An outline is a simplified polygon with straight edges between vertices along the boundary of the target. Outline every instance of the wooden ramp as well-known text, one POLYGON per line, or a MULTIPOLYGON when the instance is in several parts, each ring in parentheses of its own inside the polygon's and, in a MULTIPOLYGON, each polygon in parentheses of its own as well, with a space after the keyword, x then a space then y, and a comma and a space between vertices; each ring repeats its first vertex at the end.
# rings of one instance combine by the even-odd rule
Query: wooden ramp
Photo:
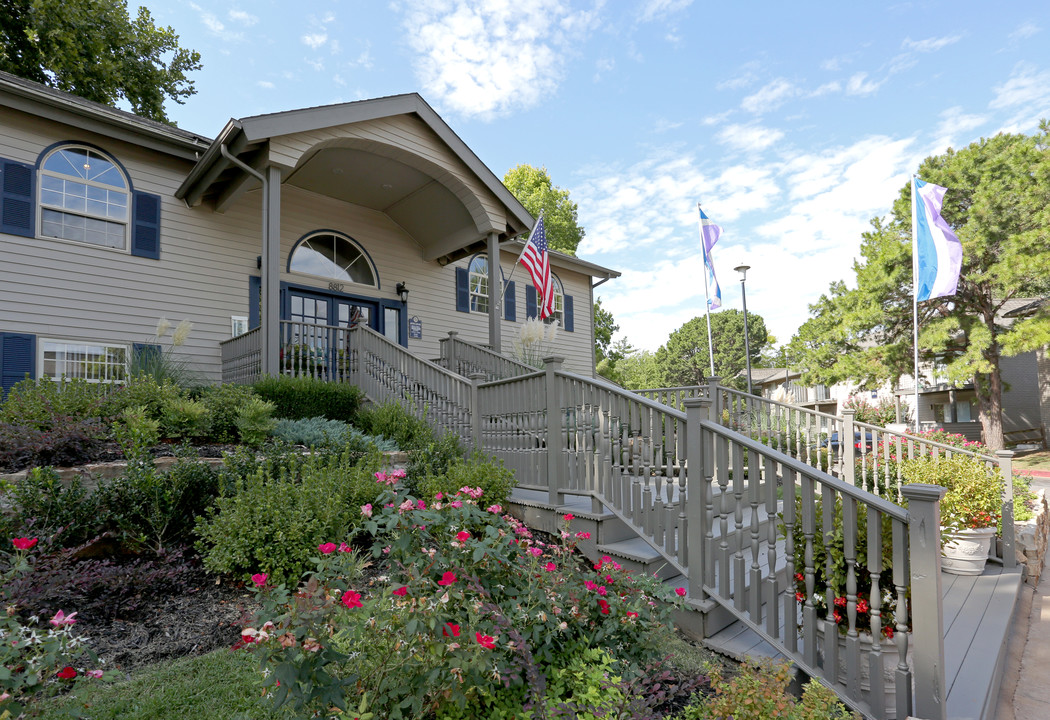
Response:
MULTIPOLYGON (((947 717, 951 720, 992 720, 1006 663, 1006 648, 1011 623, 1014 619, 1023 580, 1020 568, 1007 570, 990 562, 982 576, 959 576, 942 573, 942 584, 947 717)), ((770 657, 780 659, 785 657, 739 621, 703 641, 708 647, 735 659, 770 657)))

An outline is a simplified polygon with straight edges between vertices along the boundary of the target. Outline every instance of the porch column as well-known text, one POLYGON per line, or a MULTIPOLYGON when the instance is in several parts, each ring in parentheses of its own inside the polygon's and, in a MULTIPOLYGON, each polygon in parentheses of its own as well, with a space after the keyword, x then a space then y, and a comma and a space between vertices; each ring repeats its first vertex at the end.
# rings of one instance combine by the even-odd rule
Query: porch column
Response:
POLYGON ((498 233, 491 231, 488 235, 487 246, 489 277, 490 281, 488 285, 489 295, 489 311, 488 315, 489 331, 489 346, 494 352, 502 353, 501 338, 501 324, 502 311, 500 306, 503 293, 503 285, 502 274, 500 266, 498 233))
POLYGON ((277 167, 271 165, 266 168, 266 182, 263 189, 263 202, 265 206, 265 216, 263 232, 261 293, 262 303, 260 320, 261 330, 262 374, 267 375, 276 375, 280 373, 280 331, 279 282, 281 179, 281 170, 277 167))

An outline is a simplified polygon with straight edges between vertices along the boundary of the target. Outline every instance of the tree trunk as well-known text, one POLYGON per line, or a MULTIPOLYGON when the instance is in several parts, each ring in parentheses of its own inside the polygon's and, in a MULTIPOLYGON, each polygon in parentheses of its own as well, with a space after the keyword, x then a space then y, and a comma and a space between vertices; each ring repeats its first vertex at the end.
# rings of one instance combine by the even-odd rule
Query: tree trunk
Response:
POLYGON ((975 392, 978 402, 980 419, 985 443, 991 453, 1004 448, 1005 443, 1003 433, 1002 410, 1002 380, 997 361, 993 366, 993 371, 988 374, 978 374, 974 379, 975 392))

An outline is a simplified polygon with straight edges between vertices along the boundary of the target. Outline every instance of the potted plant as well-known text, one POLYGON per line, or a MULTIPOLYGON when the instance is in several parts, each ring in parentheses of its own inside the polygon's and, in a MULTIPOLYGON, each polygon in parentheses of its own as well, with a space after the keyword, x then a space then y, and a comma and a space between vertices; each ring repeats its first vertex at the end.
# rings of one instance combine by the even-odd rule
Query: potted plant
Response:
POLYGON ((977 458, 962 456, 926 457, 905 461, 901 467, 902 475, 906 482, 938 485, 948 489, 940 503, 942 532, 942 568, 944 572, 960 575, 978 575, 982 574, 1001 520, 1005 484, 999 468, 990 470, 977 458))

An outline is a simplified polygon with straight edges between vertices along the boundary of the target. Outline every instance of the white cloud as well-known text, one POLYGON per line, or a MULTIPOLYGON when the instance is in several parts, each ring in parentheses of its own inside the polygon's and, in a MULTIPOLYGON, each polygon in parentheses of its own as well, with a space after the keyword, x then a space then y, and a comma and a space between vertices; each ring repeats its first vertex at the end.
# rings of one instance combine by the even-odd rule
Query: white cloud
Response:
POLYGON ((776 109, 799 92, 797 87, 789 81, 783 78, 777 78, 764 86, 754 93, 744 98, 741 103, 741 107, 746 111, 758 114, 768 112, 776 109))
POLYGON ((753 61, 743 65, 738 73, 726 80, 720 82, 716 85, 716 89, 721 90, 730 90, 741 89, 753 85, 758 79, 757 71, 760 67, 758 61, 753 61))
POLYGON ((238 22, 246 26, 254 26, 259 22, 259 18, 256 16, 241 10, 230 10, 228 13, 228 17, 231 21, 238 22))
POLYGON ((701 120, 702 125, 709 126, 721 124, 732 115, 732 110, 728 110, 715 115, 704 116, 701 120))
POLYGON ((1027 63, 1019 63, 1014 69, 1009 80, 995 88, 996 97, 989 103, 989 108, 996 109, 1008 108, 1020 105, 1029 105, 1045 103, 1050 96, 1050 71, 1039 72, 1035 66, 1027 63))
POLYGON ((317 33, 312 33, 306 34, 301 37, 302 42, 315 50, 323 46, 327 42, 328 38, 327 34, 323 32, 319 32, 317 33))
POLYGON ((933 37, 917 41, 906 38, 903 43, 904 48, 915 51, 925 53, 935 52, 962 39, 962 35, 951 35, 953 36, 933 37))
POLYGON ((227 30, 225 25, 217 16, 194 3, 189 3, 190 7, 198 13, 201 21, 209 32, 227 42, 232 42, 242 40, 244 36, 240 33, 227 30))
POLYGON ((644 23, 667 16, 680 11, 692 4, 693 0, 645 0, 640 10, 639 14, 640 18, 644 23))
POLYGON ((740 150, 753 151, 761 151, 773 145, 783 138, 784 134, 782 131, 765 127, 753 123, 748 125, 734 124, 726 126, 717 136, 720 142, 740 150))
POLYGON ((597 82, 608 73, 613 71, 616 66, 615 59, 611 57, 600 57, 595 62, 595 68, 594 81, 597 82))
POLYGON ((274 89, 275 85, 273 82, 261 80, 256 82, 256 85, 261 88, 268 89, 274 89))
POLYGON ((1013 40, 1026 39, 1039 33, 1042 29, 1037 25, 1029 20, 1021 25, 1008 36, 1013 40))
POLYGON ((814 90, 809 93, 809 97, 819 97, 827 94, 839 92, 842 90, 842 86, 840 82, 836 81, 830 81, 819 86, 814 90))
POLYGON ((929 154, 941 154, 949 147, 959 147, 971 141, 971 131, 987 123, 988 117, 966 113, 961 106, 956 106, 943 111, 940 116, 941 120, 935 131, 935 140, 929 154))
POLYGON ((875 92, 885 81, 881 81, 867 80, 868 76, 866 72, 859 72, 851 76, 846 86, 846 93, 849 95, 867 95, 875 92))
POLYGON ((503 0, 420 0, 398 7, 405 13, 404 24, 409 43, 418 54, 416 72, 426 93, 435 96, 455 112, 487 119, 536 105, 543 98, 555 92, 563 75, 566 58, 596 23, 598 3, 592 11, 574 11, 559 0, 519 0, 513 3, 503 0))

